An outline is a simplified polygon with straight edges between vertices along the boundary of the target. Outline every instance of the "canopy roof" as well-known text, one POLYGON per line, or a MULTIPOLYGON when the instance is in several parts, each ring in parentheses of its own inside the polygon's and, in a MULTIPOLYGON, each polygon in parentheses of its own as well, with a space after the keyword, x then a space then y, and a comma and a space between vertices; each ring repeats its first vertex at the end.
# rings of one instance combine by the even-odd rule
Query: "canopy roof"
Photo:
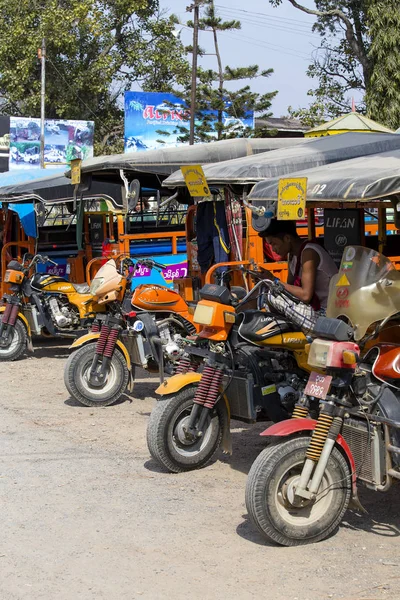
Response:
POLYGON ((176 147, 140 152, 101 156, 86 160, 82 164, 82 173, 91 173, 122 169, 140 173, 150 173, 167 176, 177 170, 181 165, 190 164, 203 164, 211 162, 217 162, 274 150, 280 148, 286 148, 304 142, 302 138, 271 138, 248 139, 242 138, 192 145, 194 146, 183 145, 176 147))
POLYGON ((311 137, 321 135, 328 135, 333 134, 339 131, 341 132, 345 131, 360 132, 372 132, 393 133, 393 131, 386 127, 356 112, 351 112, 338 118, 307 131, 305 135, 311 137))
MULTIPOLYGON (((400 149, 398 149, 344 161, 311 169, 291 173, 289 177, 307 177, 307 200, 320 202, 337 201, 349 202, 374 200, 389 197, 400 193, 400 149)), ((256 184, 249 195, 249 199, 256 203, 277 201, 279 176, 256 184)))
MULTIPOLYGON (((65 202, 73 199, 74 195, 74 186, 71 185, 71 180, 66 178, 64 174, 57 173, 57 174, 35 180, 27 181, 17 184, 0 187, 0 201, 23 202, 36 200, 42 202, 52 204, 65 202)), ((125 192, 121 180, 119 183, 111 182, 98 181, 92 180, 89 191, 84 191, 83 198, 95 198, 107 200, 115 210, 122 210, 125 192)), ((80 195, 78 192, 78 200, 80 195)))
MULTIPOLYGON (((204 172, 209 185, 245 185, 276 177, 281 177, 298 171, 349 159, 391 150, 400 149, 400 136, 395 134, 359 133, 346 133, 333 136, 307 139, 295 147, 282 149, 234 160, 226 161, 204 166, 204 172)), ((180 170, 164 180, 163 185, 173 188, 185 186, 185 182, 180 170)))

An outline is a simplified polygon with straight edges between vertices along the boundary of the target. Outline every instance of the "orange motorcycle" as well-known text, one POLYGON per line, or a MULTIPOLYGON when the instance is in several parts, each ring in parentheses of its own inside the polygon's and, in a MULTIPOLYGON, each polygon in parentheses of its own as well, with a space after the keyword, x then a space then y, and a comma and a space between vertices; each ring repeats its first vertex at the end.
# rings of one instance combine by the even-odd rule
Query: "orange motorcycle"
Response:
MULTIPOLYGON (((190 334, 196 333, 199 329, 198 325, 193 323, 193 310, 177 292, 160 285, 139 285, 133 292, 130 306, 116 301, 116 295, 122 275, 118 273, 114 260, 110 260, 97 273, 90 286, 90 290, 99 305, 108 305, 107 315, 98 315, 92 327, 91 332, 76 340, 71 347, 74 351, 70 356, 66 364, 64 375, 65 384, 72 397, 86 406, 107 406, 116 402, 127 388, 132 392, 135 375, 135 366, 141 367, 151 372, 159 372, 162 383, 165 372, 172 374, 176 362, 183 353, 180 340, 190 334)), ((125 259, 125 264, 130 263, 130 269, 135 270, 144 267, 161 270, 166 267, 150 259, 140 259, 136 261, 125 259)))

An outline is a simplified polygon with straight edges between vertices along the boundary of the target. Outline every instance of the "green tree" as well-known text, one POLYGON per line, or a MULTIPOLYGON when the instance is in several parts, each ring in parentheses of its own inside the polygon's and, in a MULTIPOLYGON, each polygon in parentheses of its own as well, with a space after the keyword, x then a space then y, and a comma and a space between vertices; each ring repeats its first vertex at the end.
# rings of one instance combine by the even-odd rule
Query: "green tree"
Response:
POLYGON ((40 65, 37 54, 43 37, 46 41, 46 118, 57 118, 94 120, 97 151, 122 151, 123 111, 120 100, 121 94, 135 83, 141 85, 144 90, 171 91, 175 85, 184 85, 191 74, 183 46, 172 34, 176 20, 160 13, 158 0, 0 0, 0 113, 21 116, 38 116, 40 112, 40 65))
POLYGON ((370 81, 367 91, 366 98, 367 112, 370 117, 385 124, 389 127, 396 129, 400 127, 400 14, 399 5, 396 0, 378 1, 370 2, 368 13, 369 30, 371 42, 369 57, 373 65, 370 81))
MULTIPOLYGON (((351 110, 351 96, 356 93, 364 94, 370 85, 374 62, 370 54, 370 40, 368 28, 368 10, 372 0, 315 0, 315 9, 304 6, 295 0, 287 0, 296 8, 307 14, 315 15, 316 19, 313 29, 321 35, 320 47, 314 52, 313 61, 306 73, 318 81, 318 87, 307 92, 313 102, 308 108, 296 109, 289 107, 290 116, 297 117, 307 124, 311 126, 330 118, 334 118, 351 110)), ((365 105, 362 100, 357 106, 358 111, 365 112, 365 105)), ((281 4, 283 0, 269 0, 275 6, 281 4)))
MULTIPOLYGON (((241 29, 241 24, 238 20, 223 21, 216 12, 213 0, 204 0, 204 13, 199 20, 199 30, 212 32, 217 66, 217 70, 198 68, 198 79, 196 99, 196 115, 195 140, 204 142, 213 140, 215 131, 218 140, 239 137, 249 137, 255 134, 252 128, 238 126, 238 120, 243 119, 248 111, 254 111, 261 119, 271 116, 270 110, 271 102, 277 93, 276 91, 260 94, 253 92, 249 84, 234 91, 227 89, 226 83, 261 77, 267 77, 273 73, 272 69, 262 70, 256 65, 234 68, 227 66, 223 66, 217 35, 221 32, 241 29)), ((190 81, 183 91, 177 92, 185 101, 188 107, 190 103, 190 81)), ((187 141, 189 137, 189 130, 185 127, 179 127, 180 141, 187 141)), ((256 135, 267 135, 272 133, 258 130, 256 135)), ((199 47, 199 56, 204 55, 204 50, 199 47)), ((188 21, 187 26, 194 27, 193 21, 188 21)), ((192 52, 192 47, 187 47, 188 52, 192 52)))

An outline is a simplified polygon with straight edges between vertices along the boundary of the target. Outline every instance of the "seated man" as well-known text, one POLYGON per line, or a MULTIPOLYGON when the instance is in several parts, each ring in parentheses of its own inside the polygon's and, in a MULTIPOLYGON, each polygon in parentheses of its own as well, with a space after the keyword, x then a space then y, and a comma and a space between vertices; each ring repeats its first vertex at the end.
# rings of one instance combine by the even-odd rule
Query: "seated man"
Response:
MULTIPOLYGON (((280 221, 273 219, 269 227, 258 235, 264 238, 271 244, 272 248, 282 259, 288 259, 288 282, 282 284, 286 290, 302 302, 290 307, 291 311, 295 310, 302 318, 302 328, 310 329, 317 316, 325 314, 329 291, 330 278, 337 273, 337 268, 333 260, 325 250, 314 240, 302 240, 297 234, 295 221, 280 221)), ((268 302, 275 308, 288 316, 289 302, 280 297, 274 297, 268 293, 268 302)), ((269 272, 265 272, 267 278, 274 277, 269 272)))

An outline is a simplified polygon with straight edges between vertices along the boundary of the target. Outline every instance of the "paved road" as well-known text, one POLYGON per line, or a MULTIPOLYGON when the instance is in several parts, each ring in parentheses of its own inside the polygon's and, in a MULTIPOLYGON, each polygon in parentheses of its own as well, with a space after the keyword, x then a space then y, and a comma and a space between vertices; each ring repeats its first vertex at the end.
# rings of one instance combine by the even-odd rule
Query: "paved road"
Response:
POLYGON ((233 457, 222 456, 209 467, 193 473, 179 475, 163 474, 149 457, 145 442, 146 423, 153 403, 154 379, 142 378, 136 388, 136 399, 128 398, 116 406, 103 409, 91 409, 78 406, 68 398, 62 379, 67 347, 38 348, 33 357, 17 363, 0 365, 0 418, 1 428, 0 481, 2 516, 0 543, 0 600, 134 600, 139 599, 212 600, 264 598, 270 600, 322 600, 330 598, 346 600, 400 599, 399 485, 386 495, 363 493, 361 498, 370 512, 364 517, 348 511, 344 523, 329 540, 304 548, 283 548, 267 545, 247 520, 244 499, 245 475, 264 443, 256 434, 263 428, 238 425, 233 434, 233 457))

